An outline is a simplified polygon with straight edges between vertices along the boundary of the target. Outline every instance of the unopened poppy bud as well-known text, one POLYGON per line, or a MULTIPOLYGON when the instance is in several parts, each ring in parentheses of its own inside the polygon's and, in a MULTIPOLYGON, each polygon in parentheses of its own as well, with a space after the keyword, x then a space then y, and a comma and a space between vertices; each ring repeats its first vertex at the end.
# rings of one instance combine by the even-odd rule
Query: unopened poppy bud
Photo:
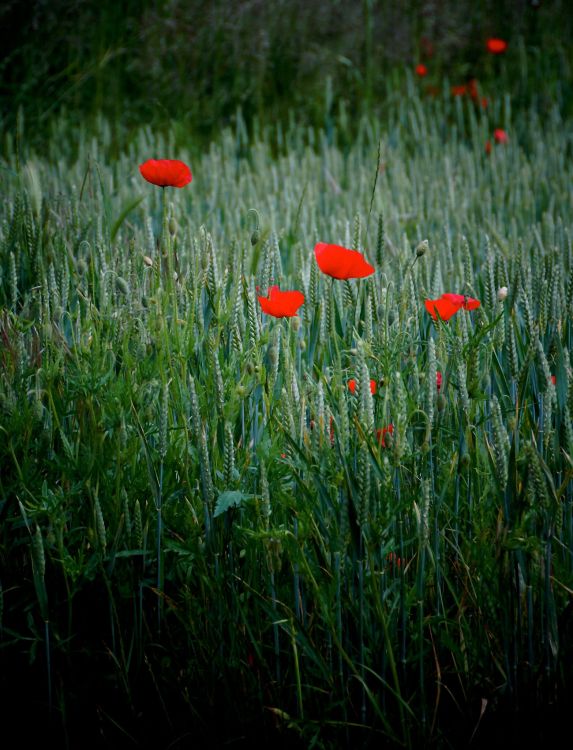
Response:
POLYGON ((506 299, 508 295, 508 288, 507 286, 503 286, 498 289, 497 294, 497 300, 502 301, 506 299))
POLYGON ((293 317, 292 322, 292 327, 295 332, 299 330, 301 323, 300 318, 298 317, 293 317))
POLYGON ((169 230, 170 235, 173 236, 176 234, 178 226, 177 223, 176 219, 172 216, 169 220, 168 228, 169 230))
POLYGON ((464 470, 468 468, 470 464, 470 457, 468 453, 464 452, 461 456, 460 458, 459 465, 460 470, 464 470))
POLYGON ((129 285, 126 280, 121 277, 118 276, 116 280, 116 287, 118 291, 126 295, 129 293, 129 285))
POLYGON ((301 339, 299 343, 299 345, 301 352, 304 352, 306 349, 306 343, 305 339, 301 339))
POLYGON ((87 264, 85 260, 80 258, 77 263, 77 270, 79 275, 82 276, 87 272, 88 268, 87 264))
POLYGON ((447 400, 444 394, 440 393, 438 394, 437 403, 437 407, 439 411, 443 411, 445 409, 447 402, 447 400))
POLYGON ((422 240, 417 246, 415 251, 416 255, 416 257, 420 257, 424 255, 429 249, 429 243, 427 239, 422 240))
POLYGON ((249 361, 249 362, 246 363, 245 368, 246 372, 248 375, 252 375, 255 371, 255 367, 253 363, 249 361))
POLYGON ((250 239, 252 247, 253 246, 255 246, 260 240, 260 231, 257 229, 255 229, 252 234, 250 239))

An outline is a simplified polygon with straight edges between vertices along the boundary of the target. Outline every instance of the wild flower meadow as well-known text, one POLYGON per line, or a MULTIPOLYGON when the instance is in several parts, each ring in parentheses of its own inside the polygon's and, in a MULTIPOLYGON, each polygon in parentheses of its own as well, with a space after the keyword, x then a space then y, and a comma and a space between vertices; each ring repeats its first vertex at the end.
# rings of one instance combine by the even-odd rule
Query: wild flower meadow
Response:
MULTIPOLYGON (((63 116, 53 120, 50 144, 41 154, 28 147, 25 129, 5 136, 0 213, 0 579, 3 704, 20 724, 39 716, 36 730, 71 747, 216 747, 245 737, 297 747, 463 747, 497 739, 501 718, 517 737, 547 736, 572 688, 573 626, 573 375, 573 174, 570 126, 557 109, 512 111, 509 97, 491 91, 486 108, 473 96, 452 96, 448 82, 436 97, 424 92, 426 74, 417 69, 394 99, 383 123, 364 116, 351 136, 344 108, 329 128, 258 126, 248 137, 241 117, 200 152, 179 135, 140 128, 118 154, 110 122, 100 120, 97 140, 87 137, 63 116)), ((496 56, 505 50, 492 38, 487 47, 496 56)))

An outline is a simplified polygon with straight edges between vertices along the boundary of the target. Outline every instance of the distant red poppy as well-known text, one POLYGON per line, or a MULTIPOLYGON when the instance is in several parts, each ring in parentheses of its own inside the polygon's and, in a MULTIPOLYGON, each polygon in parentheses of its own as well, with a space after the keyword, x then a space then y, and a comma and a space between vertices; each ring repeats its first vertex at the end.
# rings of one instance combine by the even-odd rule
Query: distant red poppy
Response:
POLYGON ((509 138, 506 132, 502 129, 499 128, 494 130, 494 139, 496 143, 502 144, 506 144, 509 142, 509 138))
POLYGON ((303 294, 299 291, 280 291, 278 286, 271 286, 268 292, 268 297, 257 296, 263 311, 267 314, 276 317, 291 317, 296 316, 298 308, 304 303, 305 299, 303 294))
POLYGON ((476 79, 472 77, 467 85, 467 91, 472 100, 477 101, 479 97, 478 87, 478 83, 476 79))
POLYGON ((387 553, 386 559, 388 563, 390 568, 396 566, 399 570, 402 565, 402 561, 400 557, 394 552, 387 553))
POLYGON ((461 309, 472 310, 480 307, 480 302, 473 298, 451 293, 445 293, 438 299, 434 300, 426 299, 424 305, 429 313, 435 321, 439 315, 442 320, 447 321, 456 313, 461 309))
POLYGON ((462 96, 466 95, 467 91, 467 87, 464 83, 460 85, 456 85, 451 87, 451 92, 452 96, 462 96))
MULTIPOLYGON (((350 391, 354 394, 356 390, 356 383, 355 379, 350 379, 348 382, 348 387, 350 391)), ((377 384, 375 380, 371 378, 370 383, 370 390, 373 395, 376 393, 377 388, 377 384)))
POLYGON ((420 44, 423 53, 425 57, 429 58, 433 57, 434 53, 434 46, 432 42, 428 37, 422 36, 420 40, 420 44))
POLYGON ((554 386, 556 386, 556 377, 555 375, 551 375, 551 381, 554 386))
POLYGON ((188 166, 183 162, 178 160, 162 159, 159 160, 151 159, 139 166, 139 170, 144 179, 153 184, 162 187, 170 186, 179 188, 183 187, 192 181, 192 175, 188 166))
POLYGON ((485 144, 485 150, 487 155, 491 154, 492 149, 492 145, 490 140, 487 140, 485 144))
POLYGON ((417 65, 416 64, 415 71, 416 75, 420 77, 424 77, 427 75, 428 71, 427 66, 421 63, 417 65))
POLYGON ((320 270, 324 273, 336 279, 344 280, 354 278, 361 278, 369 276, 375 272, 374 267, 369 264, 361 253, 355 250, 348 249, 334 244, 322 243, 317 243, 314 249, 316 260, 320 270))
POLYGON ((482 96, 480 101, 481 107, 485 109, 486 108, 488 107, 488 99, 484 96, 482 96))
POLYGON ((503 54, 506 50, 508 45, 506 41, 502 39, 498 38, 489 38, 486 43, 487 49, 491 54, 503 54))
POLYGON ((386 442, 385 437, 388 432, 391 436, 393 434, 394 428, 393 424, 391 422, 389 425, 376 431, 377 442, 381 447, 386 448, 386 442))
POLYGON ((436 386, 438 391, 440 391, 442 384, 443 379, 441 371, 437 371, 436 374, 436 386))

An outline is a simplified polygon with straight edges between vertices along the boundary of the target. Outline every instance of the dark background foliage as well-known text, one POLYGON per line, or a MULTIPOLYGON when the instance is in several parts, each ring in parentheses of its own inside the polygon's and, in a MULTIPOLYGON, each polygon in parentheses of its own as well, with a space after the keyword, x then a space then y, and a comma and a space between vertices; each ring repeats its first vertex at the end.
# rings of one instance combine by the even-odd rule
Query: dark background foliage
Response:
POLYGON ((97 112, 127 126, 148 122, 156 126, 176 120, 191 128, 197 136, 211 137, 214 129, 232 121, 239 107, 248 124, 256 116, 260 122, 286 120, 293 108, 312 125, 321 125, 342 98, 352 114, 380 110, 384 103, 386 78, 397 70, 411 69, 421 59, 430 66, 430 81, 442 84, 445 77, 457 83, 464 78, 499 75, 499 68, 488 62, 484 42, 489 35, 509 39, 507 83, 517 97, 537 97, 551 79, 551 98, 571 107, 571 43, 573 13, 568 0, 487 0, 476 3, 469 0, 378 0, 317 2, 313 0, 98 0, 31 0, 11 0, 0 7, 1 45, 5 55, 0 67, 0 94, 5 127, 11 128, 19 111, 37 138, 41 135, 50 116, 64 108, 86 121, 97 112), (528 58, 527 71, 522 64, 525 50, 528 58))

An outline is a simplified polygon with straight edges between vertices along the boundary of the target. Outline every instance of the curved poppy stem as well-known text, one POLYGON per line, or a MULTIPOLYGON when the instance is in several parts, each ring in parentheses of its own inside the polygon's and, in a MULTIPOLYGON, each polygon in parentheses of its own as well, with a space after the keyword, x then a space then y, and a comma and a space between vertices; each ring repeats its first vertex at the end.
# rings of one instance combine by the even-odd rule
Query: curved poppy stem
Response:
POLYGON ((170 244, 168 226, 168 211, 167 194, 164 186, 162 189, 162 225, 160 241, 160 250, 161 254, 166 256, 166 266, 169 279, 168 285, 171 285, 173 271, 173 267, 170 244))

